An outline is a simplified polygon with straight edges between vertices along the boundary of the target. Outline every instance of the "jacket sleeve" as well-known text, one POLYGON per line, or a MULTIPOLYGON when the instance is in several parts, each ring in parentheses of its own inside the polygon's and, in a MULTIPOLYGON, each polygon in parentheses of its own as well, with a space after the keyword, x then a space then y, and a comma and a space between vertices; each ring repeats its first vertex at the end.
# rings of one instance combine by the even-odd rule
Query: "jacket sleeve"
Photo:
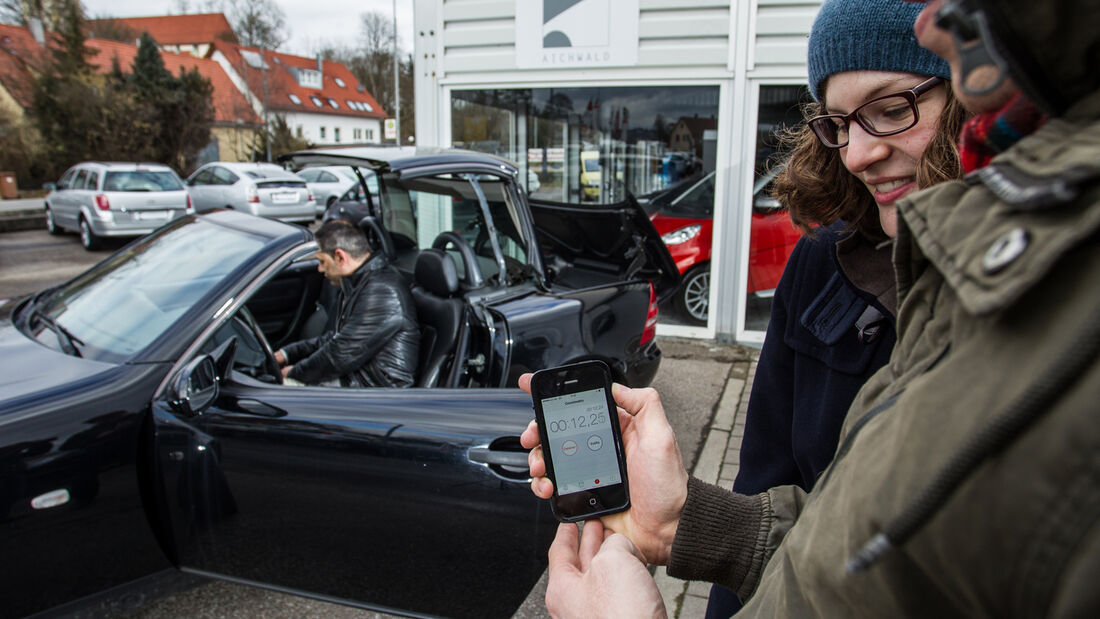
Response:
POLYGON ((806 493, 798 486, 781 486, 760 494, 748 495, 734 493, 691 477, 688 483, 688 495, 672 547, 667 573, 676 578, 711 582, 730 588, 743 600, 747 600, 755 590, 766 565, 802 510, 806 493))
POLYGON ((283 349, 288 364, 293 365, 298 361, 308 357, 314 353, 322 344, 325 339, 332 335, 327 332, 319 336, 285 345, 283 349))
POLYGON ((309 356, 294 364, 289 376, 308 385, 348 375, 366 364, 401 328, 403 315, 394 308, 401 308, 398 293, 391 285, 382 283, 374 284, 368 282, 365 290, 355 298, 342 328, 325 341, 309 356))

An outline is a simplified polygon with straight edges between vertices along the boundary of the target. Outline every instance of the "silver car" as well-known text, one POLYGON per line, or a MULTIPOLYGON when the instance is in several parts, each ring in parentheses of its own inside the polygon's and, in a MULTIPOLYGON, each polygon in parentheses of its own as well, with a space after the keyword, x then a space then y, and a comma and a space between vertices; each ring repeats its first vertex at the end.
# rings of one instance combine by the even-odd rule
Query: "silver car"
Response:
POLYGON ((69 169, 56 184, 50 183, 45 186, 51 190, 45 200, 47 229, 52 234, 59 234, 66 230, 77 231, 86 250, 93 250, 100 246, 104 237, 128 237, 144 235, 172 220, 192 212, 190 198, 179 176, 168 166, 152 163, 82 162, 69 169))
MULTIPOLYGON (((306 180, 308 186, 315 198, 318 216, 323 215, 327 208, 336 202, 348 190, 360 182, 350 166, 320 166, 306 168, 296 171, 297 175, 306 180)), ((361 170, 374 193, 378 184, 371 170, 361 170)))
POLYGON ((241 162, 211 162, 198 169, 186 180, 196 213, 219 208, 228 208, 284 222, 311 223, 316 217, 316 205, 312 194, 301 177, 274 164, 241 162))

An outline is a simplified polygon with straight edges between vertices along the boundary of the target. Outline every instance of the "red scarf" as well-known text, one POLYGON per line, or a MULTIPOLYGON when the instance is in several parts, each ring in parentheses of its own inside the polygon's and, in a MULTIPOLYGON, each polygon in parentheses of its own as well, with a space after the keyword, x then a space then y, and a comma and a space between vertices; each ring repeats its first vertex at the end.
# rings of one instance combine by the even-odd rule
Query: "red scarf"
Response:
POLYGON ((1004 151, 1021 139, 1039 129, 1048 119, 1043 112, 1020 93, 1011 98, 1000 110, 976 115, 966 122, 963 128, 959 142, 961 161, 964 174, 986 166, 994 156, 1004 151))

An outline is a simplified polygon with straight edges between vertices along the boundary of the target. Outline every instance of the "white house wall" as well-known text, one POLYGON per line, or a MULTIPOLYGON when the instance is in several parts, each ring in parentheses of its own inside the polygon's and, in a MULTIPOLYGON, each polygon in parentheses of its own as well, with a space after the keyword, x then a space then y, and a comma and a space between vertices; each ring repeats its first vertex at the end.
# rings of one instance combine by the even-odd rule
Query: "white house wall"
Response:
POLYGON ((338 115, 315 114, 284 112, 277 112, 284 117, 289 128, 296 136, 299 126, 302 132, 301 136, 317 146, 325 146, 345 144, 378 143, 382 141, 382 124, 379 119, 361 118, 338 115), (363 131, 362 137, 356 139, 354 129, 359 129, 363 131), (340 128, 340 140, 336 142, 335 135, 335 128, 340 128), (325 138, 321 137, 321 127, 325 127, 325 138))
POLYGON ((414 0, 416 119, 417 144, 447 146, 450 142, 450 91, 456 89, 537 88, 551 86, 715 85, 721 88, 723 104, 719 118, 717 199, 711 307, 715 309, 708 329, 671 327, 662 332, 752 341, 762 338, 760 332, 745 333, 742 328, 753 165, 755 154, 756 101, 759 85, 805 83, 806 42, 821 0, 639 0, 637 64, 624 67, 518 69, 516 53, 516 2, 525 0, 414 0), (732 214, 720 204, 746 204, 732 214))

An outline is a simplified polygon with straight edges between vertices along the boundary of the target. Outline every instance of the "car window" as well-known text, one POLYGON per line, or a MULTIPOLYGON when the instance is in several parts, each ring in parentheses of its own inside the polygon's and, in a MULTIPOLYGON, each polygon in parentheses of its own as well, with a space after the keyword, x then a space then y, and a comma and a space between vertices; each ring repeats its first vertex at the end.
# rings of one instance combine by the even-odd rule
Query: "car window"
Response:
MULTIPOLYGON (((123 362, 145 348, 200 302, 207 293, 224 282, 231 272, 248 261, 265 246, 266 238, 196 219, 164 229, 133 245, 46 297, 39 307, 80 344, 79 350, 84 357, 111 362, 123 362)), ((45 344, 50 331, 35 336, 45 344)))
POLYGON ((224 185, 231 185, 237 182, 239 178, 236 174, 225 168, 218 166, 213 168, 213 175, 215 180, 215 184, 224 185))
POLYGON ((132 192, 145 192, 176 191, 184 189, 181 182, 173 172, 169 171, 134 170, 136 171, 108 171, 104 177, 103 191, 132 192))
POLYGON ((84 189, 87 177, 87 171, 84 169, 80 169, 77 173, 75 178, 72 184, 72 189, 84 189))
POLYGON ((97 189, 99 184, 99 173, 95 171, 89 171, 86 186, 89 189, 97 189))
POLYGON ((305 169, 297 173, 298 175, 308 182, 316 182, 319 176, 320 171, 313 169, 305 169))
POLYGON ((210 185, 213 179, 213 174, 211 168, 205 168, 195 173, 190 179, 189 183, 194 186, 210 185))
POLYGON ((321 171, 318 175, 317 182, 328 183, 332 183, 339 182, 335 175, 330 172, 325 171, 321 171))
MULTIPOLYGON (((491 175, 479 175, 477 183, 485 197, 489 212, 489 221, 485 218, 474 184, 465 177, 446 175, 400 180, 391 175, 385 175, 383 183, 383 224, 395 239, 395 245, 400 246, 404 238, 420 249, 431 247, 440 233, 457 231, 477 256, 482 275, 489 282, 501 272, 494 247, 498 247, 509 272, 507 281, 518 284, 528 260, 527 242, 523 234, 520 215, 504 178, 491 175)), ((461 258, 456 252, 454 256, 461 277, 466 278, 461 258)))
POLYGON ((59 189, 66 189, 70 188, 70 185, 75 174, 75 170, 71 169, 62 176, 62 177, 57 184, 59 189))
POLYGON ((700 218, 713 218, 713 213, 715 182, 715 175, 711 173, 706 176, 690 184, 686 191, 671 200, 670 205, 661 211, 674 216, 700 218))

